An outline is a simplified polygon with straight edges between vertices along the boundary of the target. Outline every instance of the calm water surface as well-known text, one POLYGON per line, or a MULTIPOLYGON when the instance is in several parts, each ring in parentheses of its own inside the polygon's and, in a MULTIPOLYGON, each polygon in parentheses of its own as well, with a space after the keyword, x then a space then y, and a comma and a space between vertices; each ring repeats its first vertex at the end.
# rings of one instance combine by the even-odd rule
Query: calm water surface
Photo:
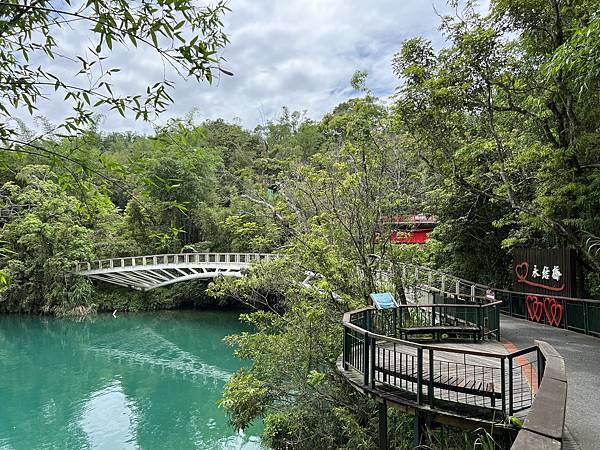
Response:
POLYGON ((80 321, 63 319, 17 316, 0 316, 0 449, 26 449, 43 448, 76 449, 82 448, 111 449, 145 448, 150 449, 260 449, 260 427, 239 434, 228 426, 225 414, 216 404, 220 397, 225 383, 244 363, 233 356, 232 350, 221 341, 224 336, 245 330, 233 312, 178 312, 136 314, 100 315, 80 321))

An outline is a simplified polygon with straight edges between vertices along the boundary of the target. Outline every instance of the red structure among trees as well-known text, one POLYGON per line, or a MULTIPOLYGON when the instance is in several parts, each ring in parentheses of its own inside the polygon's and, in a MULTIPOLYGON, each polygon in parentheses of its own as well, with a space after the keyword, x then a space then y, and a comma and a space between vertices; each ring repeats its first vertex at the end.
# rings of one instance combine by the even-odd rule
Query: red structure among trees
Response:
POLYGON ((393 216, 385 220, 385 223, 390 224, 392 229, 391 236, 391 241, 395 243, 418 244, 423 244, 428 240, 429 234, 437 225, 437 221, 435 217, 422 214, 404 215, 393 216))

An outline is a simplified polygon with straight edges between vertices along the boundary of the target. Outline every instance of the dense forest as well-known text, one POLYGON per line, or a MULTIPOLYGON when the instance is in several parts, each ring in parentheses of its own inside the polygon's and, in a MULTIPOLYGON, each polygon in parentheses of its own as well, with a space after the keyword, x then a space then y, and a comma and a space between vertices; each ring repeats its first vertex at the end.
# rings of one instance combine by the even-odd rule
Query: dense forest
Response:
MULTIPOLYGON (((157 309, 212 303, 244 303, 253 311, 243 316, 257 331, 230 338, 240 357, 252 358, 252 366, 230 380, 222 402, 236 428, 243 428, 259 417, 265 421, 265 444, 277 448, 373 448, 377 424, 374 404, 358 400, 336 373, 335 361, 341 350, 341 313, 366 303, 368 294, 377 290, 377 261, 410 261, 435 267, 467 279, 499 287, 509 287, 511 250, 519 246, 576 248, 585 276, 586 295, 600 297, 600 145, 600 5, 599 1, 495 0, 484 16, 470 3, 440 21, 446 45, 438 50, 420 36, 403 42, 391 64, 399 80, 393 99, 377 99, 369 89, 368 73, 357 72, 350 83, 361 94, 340 104, 318 121, 284 108, 280 117, 250 130, 223 120, 196 122, 193 117, 170 121, 150 135, 102 132, 97 117, 76 137, 34 138, 22 122, 17 135, 30 145, 0 153, 1 194, 6 205, 29 205, 31 209, 7 218, 0 231, 0 311, 76 315, 98 311, 157 309), (219 279, 208 287, 196 281, 135 295, 78 277, 71 272, 77 261, 130 255, 216 251, 278 252, 285 257, 255 267, 242 279, 219 279), (420 213, 435 215, 440 223, 427 243, 419 246, 391 244, 388 216, 420 213), (309 287, 301 286, 307 270, 322 275, 309 287)), ((407 417, 393 415, 392 447, 403 448, 412 425, 407 417)), ((460 446, 464 437, 439 432, 431 439, 441 447, 460 446)))

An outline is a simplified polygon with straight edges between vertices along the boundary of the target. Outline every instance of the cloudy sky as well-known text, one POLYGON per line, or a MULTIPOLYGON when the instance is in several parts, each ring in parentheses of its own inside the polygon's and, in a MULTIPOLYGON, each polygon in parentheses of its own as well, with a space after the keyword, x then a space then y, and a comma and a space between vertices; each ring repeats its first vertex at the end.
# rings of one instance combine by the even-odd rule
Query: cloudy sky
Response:
MULTIPOLYGON (((368 87, 380 97, 391 95, 399 82, 392 73, 391 60, 405 38, 421 36, 431 39, 437 47, 444 45, 438 30, 439 14, 449 11, 443 0, 230 0, 231 11, 225 18, 225 28, 232 42, 222 53, 226 60, 224 67, 235 73, 233 77, 222 76, 212 86, 178 79, 173 93, 174 103, 160 119, 161 124, 169 117, 180 117, 195 109, 197 121, 221 117, 227 120, 239 119, 245 127, 250 128, 276 118, 284 105, 293 110, 305 111, 316 120, 339 103, 356 94, 350 86, 350 78, 357 69, 369 71, 368 87)), ((155 54, 139 49, 117 49, 111 57, 113 65, 123 69, 114 80, 122 91, 144 92, 146 86, 162 79, 163 65, 155 54)), ((114 113, 105 115, 101 128, 106 131, 134 129, 140 132, 152 131, 151 125, 122 118, 114 113)), ((72 53, 91 43, 83 28, 62 31, 61 41, 72 53)), ((39 104, 41 113, 56 123, 68 112, 67 105, 56 99, 39 104)), ((70 69, 57 60, 46 67, 67 77, 70 69)))

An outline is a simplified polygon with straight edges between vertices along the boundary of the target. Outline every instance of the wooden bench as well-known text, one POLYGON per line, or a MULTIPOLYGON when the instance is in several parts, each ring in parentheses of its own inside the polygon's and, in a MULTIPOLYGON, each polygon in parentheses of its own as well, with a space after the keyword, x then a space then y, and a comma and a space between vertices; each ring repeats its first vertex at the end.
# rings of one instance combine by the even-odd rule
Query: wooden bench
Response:
POLYGON ((471 336, 475 342, 481 337, 481 331, 479 327, 473 326, 425 326, 423 327, 400 328, 401 338, 406 338, 411 335, 416 335, 431 334, 437 341, 441 340, 441 335, 444 334, 460 336, 471 336))
MULTIPOLYGON (((450 391, 490 398, 492 407, 494 407, 496 399, 502 399, 502 393, 495 390, 495 383, 469 379, 454 375, 450 375, 434 374, 433 385, 436 388, 442 389, 450 391)), ((412 383, 417 383, 417 371, 411 367, 405 367, 405 370, 397 371, 391 370, 384 367, 375 366, 375 371, 384 374, 384 380, 388 377, 393 377, 405 380, 412 383)), ((430 378, 429 372, 425 369, 422 376, 422 382, 423 386, 428 386, 430 378)))

